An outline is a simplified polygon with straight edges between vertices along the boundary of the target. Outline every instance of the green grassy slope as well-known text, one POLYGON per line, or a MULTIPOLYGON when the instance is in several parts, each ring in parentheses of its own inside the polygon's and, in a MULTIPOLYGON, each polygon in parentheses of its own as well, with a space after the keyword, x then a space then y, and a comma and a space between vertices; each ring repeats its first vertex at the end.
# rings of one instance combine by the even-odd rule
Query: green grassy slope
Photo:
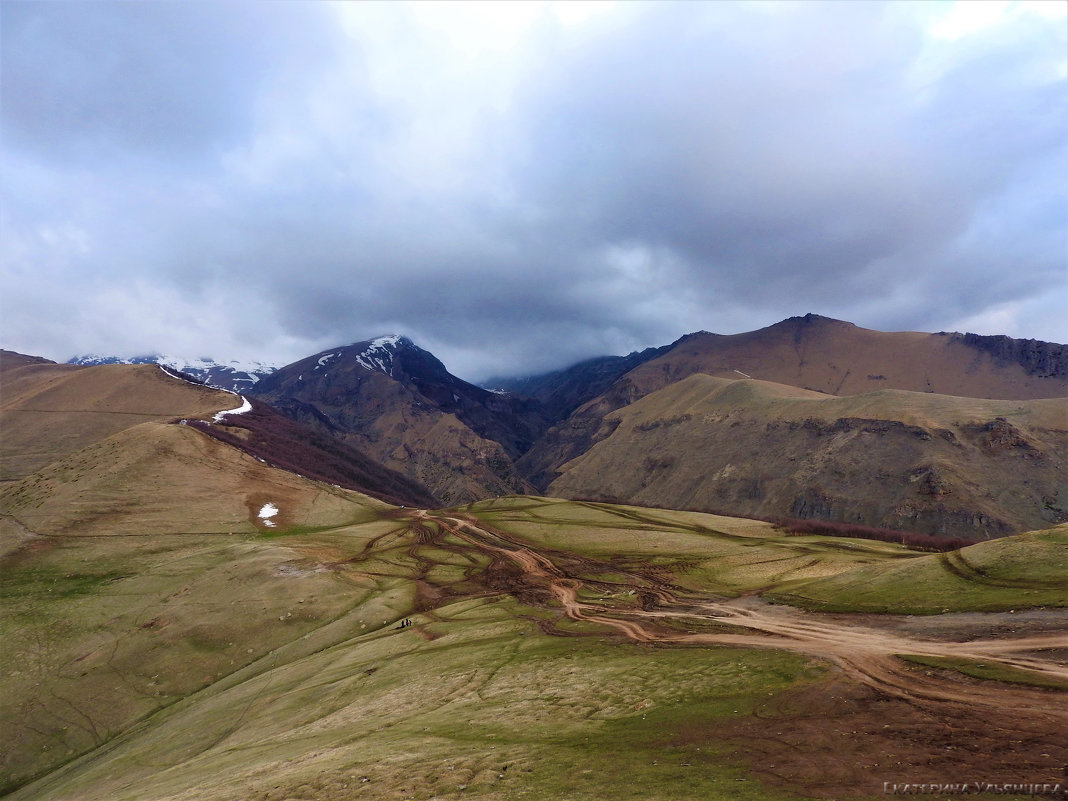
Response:
POLYGON ((797 579, 833 575, 866 564, 885 566, 889 561, 914 559, 918 554, 896 544, 865 540, 817 536, 783 536, 771 523, 716 515, 627 506, 544 499, 506 499, 467 506, 478 518, 539 547, 551 547, 626 563, 658 565, 667 571, 681 586, 728 595, 757 591, 797 579))
POLYGON ((312 525, 240 538, 193 534, 158 537, 33 537, 3 562, 0 672, 8 699, 0 724, 9 747, 3 775, 16 785, 38 773, 48 773, 13 798, 85 799, 358 797, 356 790, 373 784, 373 797, 415 797, 554 798, 575 787, 575 798, 601 798, 607 787, 627 788, 633 797, 698 798, 773 797, 746 777, 738 760, 665 743, 696 720, 743 714, 775 691, 815 680, 823 670, 805 656, 719 648, 664 651, 627 645, 592 625, 560 626, 578 638, 544 636, 559 614, 487 589, 481 575, 487 563, 448 537, 428 544, 420 528, 398 524, 387 511, 378 520, 338 527, 312 525), (622 774, 605 770, 621 753, 627 756, 622 774), (402 630, 395 627, 404 616, 415 616, 417 626, 402 630))
MULTIPOLYGON (((189 512, 190 496, 181 500, 192 525, 182 533, 130 536, 41 536, 8 527, 15 545, 0 562, 0 674, 5 702, 0 715, 0 735, 7 746, 2 771, 15 800, 292 799, 420 798, 539 799, 792 799, 808 797, 807 785, 763 781, 743 755, 754 724, 760 737, 810 692, 817 710, 841 689, 829 664, 798 653, 712 646, 671 647, 630 643, 595 623, 564 618, 558 605, 535 594, 494 550, 480 549, 445 524, 455 516, 469 516, 516 544, 526 544, 584 578, 607 606, 633 607, 638 599, 611 591, 612 583, 650 575, 685 592, 728 595, 786 586, 792 593, 861 572, 919 570, 932 559, 890 544, 816 537, 780 537, 769 524, 700 514, 516 497, 425 515, 364 504, 350 493, 349 522, 339 523, 337 506, 306 504, 281 527, 228 536, 197 528, 210 514, 189 512)), ((1064 536, 1059 530, 985 544, 989 561, 968 560, 978 567, 1012 565, 996 575, 1002 582, 1030 580, 1029 556, 1045 562, 1064 536)), ((963 603, 979 609, 1008 600, 1001 587, 986 583, 963 603)), ((827 752, 819 743, 796 750, 807 758, 827 752)), ((1058 569, 1052 562, 1033 574, 1040 583, 1058 569)), ((878 781, 858 797, 882 797, 878 781)))
POLYGON ((271 467, 188 426, 149 422, 132 426, 54 462, 31 475, 0 487, 0 512, 11 515, 39 534, 97 536, 186 533, 251 533, 266 527, 258 515, 264 504, 271 503, 278 507, 277 526, 309 518, 336 525, 360 516, 359 508, 385 510, 389 505, 358 493, 320 483, 271 467))
POLYGON ((14 798, 136 799, 159 798, 544 798, 601 798, 609 787, 630 798, 775 798, 752 781, 739 796, 735 779, 744 775, 739 764, 685 748, 666 749, 664 741, 687 722, 747 713, 770 693, 817 678, 820 672, 795 655, 726 649, 656 653, 594 638, 543 638, 506 600, 450 604, 427 629, 432 640, 413 630, 382 629, 365 635, 356 624, 359 608, 300 643, 277 651, 149 719, 105 747, 21 793, 14 798))
POLYGON ((860 611, 927 614, 951 611, 988 611, 1048 606, 1059 607, 1068 606, 1068 524, 1053 528, 982 543, 944 554, 932 554, 891 565, 866 565, 823 578, 803 581, 769 593, 767 597, 808 608, 829 611, 860 611))

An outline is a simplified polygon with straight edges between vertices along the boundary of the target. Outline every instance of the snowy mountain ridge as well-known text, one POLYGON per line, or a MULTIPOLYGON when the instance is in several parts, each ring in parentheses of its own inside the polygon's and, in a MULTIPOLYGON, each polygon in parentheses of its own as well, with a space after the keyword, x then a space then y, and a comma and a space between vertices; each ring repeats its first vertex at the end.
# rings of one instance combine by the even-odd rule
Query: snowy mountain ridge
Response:
POLYGON ((276 371, 278 366, 262 362, 233 360, 227 362, 218 362, 208 357, 203 357, 192 359, 169 355, 156 354, 137 356, 127 358, 94 354, 87 354, 72 358, 66 363, 82 366, 89 366, 109 364, 155 364, 190 375, 210 386, 237 392, 247 390, 268 375, 276 371))

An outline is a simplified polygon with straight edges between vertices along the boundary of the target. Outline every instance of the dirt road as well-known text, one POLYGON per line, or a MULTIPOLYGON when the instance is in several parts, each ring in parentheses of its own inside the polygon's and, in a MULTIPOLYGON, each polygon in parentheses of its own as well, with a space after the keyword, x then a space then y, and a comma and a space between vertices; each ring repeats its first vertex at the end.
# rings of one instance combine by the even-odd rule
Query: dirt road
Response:
MULTIPOLYGON (((601 624, 616 630, 634 641, 649 643, 767 647, 796 651, 830 659, 855 679, 887 693, 914 699, 1003 707, 1010 699, 1022 708, 1068 720, 1068 706, 1050 706, 1048 695, 1010 688, 969 685, 963 689, 943 680, 932 680, 898 660, 897 654, 960 658, 997 663, 1038 672, 1068 681, 1068 665, 1042 652, 1068 647, 1068 632, 1060 630, 1015 638, 977 639, 969 636, 967 641, 921 639, 863 625, 866 616, 826 615, 767 603, 756 597, 700 602, 679 598, 671 588, 645 577, 631 589, 637 592, 655 591, 658 609, 607 607, 579 599, 584 582, 555 564, 551 559, 474 520, 451 517, 435 517, 436 521, 457 537, 486 552, 502 555, 520 567, 527 576, 543 584, 571 619, 601 624), (676 633, 649 624, 659 621, 727 624, 749 631, 745 633, 676 633)), ((973 635, 982 635, 982 617, 972 618, 973 635)))
POLYGON ((1026 685, 977 680, 949 670, 927 669, 901 659, 898 654, 959 658, 1023 669, 1068 681, 1068 625, 1055 613, 1037 621, 1019 636, 1006 636, 995 622, 1005 615, 971 613, 939 617, 955 619, 933 638, 882 624, 889 616, 814 613, 749 597, 729 599, 699 596, 675 586, 655 572, 612 570, 627 577, 606 595, 603 583, 581 577, 605 572, 606 566, 576 555, 537 550, 473 518, 416 513, 418 523, 434 522, 446 533, 490 557, 492 565, 512 564, 511 586, 530 595, 536 587, 570 619, 602 625, 635 642, 671 646, 732 646, 784 649, 832 661, 852 684, 831 683, 822 690, 807 690, 781 708, 766 710, 773 718, 790 717, 793 727, 773 734, 759 720, 726 725, 700 736, 737 738, 755 771, 771 782, 802 783, 814 794, 851 795, 873 778, 869 770, 882 765, 907 773, 907 781, 942 781, 949 767, 966 775, 1062 782, 1068 755, 1068 707, 1063 693, 1026 685))

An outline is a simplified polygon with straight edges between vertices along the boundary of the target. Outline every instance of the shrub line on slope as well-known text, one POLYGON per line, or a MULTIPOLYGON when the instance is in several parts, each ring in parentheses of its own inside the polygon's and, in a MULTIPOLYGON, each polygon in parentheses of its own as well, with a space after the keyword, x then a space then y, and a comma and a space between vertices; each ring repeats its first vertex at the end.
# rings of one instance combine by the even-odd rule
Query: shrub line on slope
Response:
POLYGON ((868 539, 902 544, 912 550, 932 552, 945 552, 952 551, 975 544, 979 540, 971 540, 961 537, 942 537, 922 533, 872 527, 832 521, 795 519, 791 518, 770 517, 763 519, 782 528, 786 534, 795 536, 816 535, 868 539))
POLYGON ((436 505, 430 493, 411 480, 382 465, 351 447, 333 438, 313 431, 257 402, 253 402, 251 411, 238 417, 227 417, 220 424, 214 425, 204 420, 184 420, 180 422, 193 427, 272 466, 315 480, 358 491, 394 505, 436 505), (243 437, 229 429, 241 429, 249 433, 243 437))

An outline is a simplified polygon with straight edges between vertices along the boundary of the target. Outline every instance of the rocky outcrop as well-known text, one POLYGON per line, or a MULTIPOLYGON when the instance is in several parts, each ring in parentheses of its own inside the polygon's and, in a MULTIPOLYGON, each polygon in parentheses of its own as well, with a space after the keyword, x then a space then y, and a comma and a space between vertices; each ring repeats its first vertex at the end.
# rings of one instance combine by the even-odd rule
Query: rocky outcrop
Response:
POLYGON ((981 335, 967 333, 950 335, 966 345, 991 355, 998 364, 1018 364, 1030 375, 1049 378, 1068 377, 1068 345, 1054 343, 1030 339, 1016 339, 1002 335, 981 335))

